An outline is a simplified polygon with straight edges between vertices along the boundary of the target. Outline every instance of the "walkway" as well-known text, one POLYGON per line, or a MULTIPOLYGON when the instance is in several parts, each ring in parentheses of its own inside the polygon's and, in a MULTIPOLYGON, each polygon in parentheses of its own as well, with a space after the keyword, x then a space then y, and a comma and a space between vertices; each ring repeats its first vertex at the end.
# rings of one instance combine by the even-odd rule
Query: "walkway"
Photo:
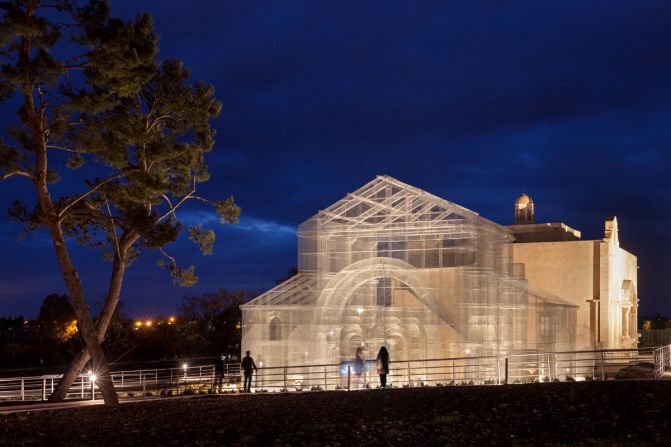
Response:
MULTIPOLYGON (((33 403, 29 402, 0 406, 0 415, 18 414, 19 413, 43 411, 67 409, 84 407, 96 405, 101 405, 105 402, 101 399, 94 400, 83 400, 58 402, 56 403, 36 401, 33 403)), ((160 396, 142 397, 120 398, 120 404, 152 401, 156 400, 177 399, 188 399, 196 397, 203 397, 203 395, 189 395, 185 396, 178 396, 164 397, 160 396)))

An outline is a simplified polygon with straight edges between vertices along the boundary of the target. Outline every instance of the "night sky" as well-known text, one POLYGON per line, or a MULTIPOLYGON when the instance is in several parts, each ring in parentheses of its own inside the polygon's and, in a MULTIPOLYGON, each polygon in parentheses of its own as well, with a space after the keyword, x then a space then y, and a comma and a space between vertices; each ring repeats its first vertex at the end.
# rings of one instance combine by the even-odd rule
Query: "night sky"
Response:
MULTIPOLYGON (((213 84, 225 108, 213 126, 218 130, 216 147, 207 160, 213 177, 200 190, 211 199, 234 195, 244 211, 238 226, 222 226, 210 212, 194 208, 181 213, 185 221, 213 226, 217 233, 214 256, 205 257, 185 238, 169 248, 183 266, 194 264, 201 281, 190 290, 174 286, 168 274, 155 266, 156 254, 148 251, 128 272, 122 297, 129 318, 173 314, 184 297, 224 287, 266 291, 296 263, 296 225, 380 174, 384 173, 468 208, 500 224, 512 224, 514 200, 523 190, 535 200, 537 222, 561 222, 582 231, 584 239, 602 239, 605 217, 618 216, 621 245, 638 256, 640 314, 671 313, 671 239, 668 235, 671 217, 671 2, 563 1, 364 2, 328 1, 112 1, 112 13, 129 19, 146 10, 154 16, 163 58, 181 58, 192 69, 192 78, 213 84)), ((41 232, 17 242, 20 226, 1 217, 0 313, 36 317, 45 294, 66 293, 48 237, 41 232)), ((110 269, 94 250, 72 246, 90 302, 102 300, 110 269)), ((0 210, 4 210, 29 184, 17 177, 0 184, 0 210)), ((13 118, 14 104, 1 104, 2 133, 13 118)))

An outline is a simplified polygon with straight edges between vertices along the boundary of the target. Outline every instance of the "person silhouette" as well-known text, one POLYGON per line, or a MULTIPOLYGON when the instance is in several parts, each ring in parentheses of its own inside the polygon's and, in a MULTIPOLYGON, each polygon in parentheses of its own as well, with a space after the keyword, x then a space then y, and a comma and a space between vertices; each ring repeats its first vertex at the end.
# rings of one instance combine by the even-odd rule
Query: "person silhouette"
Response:
POLYGON ((241 367, 243 371, 244 375, 244 384, 243 393, 251 393, 251 387, 253 372, 258 369, 251 355, 251 351, 246 351, 246 355, 243 359, 241 363, 241 367))
POLYGON ((215 376, 213 386, 213 392, 218 394, 221 390, 224 371, 224 364, 226 357, 223 353, 215 360, 215 376))
POLYGON ((387 348, 382 345, 377 356, 376 363, 377 372, 380 378, 380 386, 384 388, 386 387, 387 377, 388 372, 389 374, 389 367, 390 357, 387 348))
POLYGON ((365 373, 365 362, 364 351, 363 347, 360 346, 356 348, 355 354, 354 367, 354 371, 356 378, 356 388, 358 388, 361 382, 361 378, 365 373))

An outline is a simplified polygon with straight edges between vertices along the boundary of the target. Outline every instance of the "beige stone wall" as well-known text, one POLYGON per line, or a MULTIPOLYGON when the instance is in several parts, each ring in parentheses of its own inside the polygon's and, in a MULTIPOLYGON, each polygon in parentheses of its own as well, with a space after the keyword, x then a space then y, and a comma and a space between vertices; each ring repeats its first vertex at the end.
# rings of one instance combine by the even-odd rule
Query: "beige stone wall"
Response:
POLYGON ((525 276, 529 283, 560 297, 572 304, 578 306, 576 349, 590 349, 590 312, 587 300, 592 299, 594 295, 594 253, 595 241, 563 241, 558 242, 525 243, 513 244, 513 259, 515 263, 524 263, 525 276))
POLYGON ((513 243, 513 262, 524 264, 524 275, 530 284, 548 291, 579 307, 577 313, 577 328, 576 349, 590 349, 594 347, 623 348, 635 347, 637 343, 636 324, 637 302, 637 258, 620 247, 616 238, 599 241, 571 241, 528 243, 513 243), (600 299, 599 326, 600 336, 596 337, 596 327, 593 333, 600 343, 592 343, 589 300, 600 299))
POLYGON ((606 305, 609 323, 608 332, 604 334, 604 329, 602 325, 602 337, 607 337, 609 347, 626 348, 637 346, 637 339, 636 320, 638 300, 637 295, 637 257, 623 249, 617 244, 617 240, 610 239, 601 243, 603 248, 601 261, 602 269, 602 300, 606 305))

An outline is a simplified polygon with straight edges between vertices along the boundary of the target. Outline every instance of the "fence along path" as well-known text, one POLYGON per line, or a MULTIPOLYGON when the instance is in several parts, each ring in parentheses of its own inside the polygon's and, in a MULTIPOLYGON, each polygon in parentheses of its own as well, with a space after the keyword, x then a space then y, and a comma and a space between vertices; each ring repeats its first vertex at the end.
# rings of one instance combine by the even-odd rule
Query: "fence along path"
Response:
MULTIPOLYGON (((391 361, 388 383, 393 386, 500 384, 561 381, 572 381, 659 377, 662 371, 655 362, 661 359, 655 352, 665 348, 654 348, 530 353, 505 356, 468 356, 452 358, 391 361)), ((379 384, 374 361, 368 360, 362 372, 357 374, 353 361, 347 361, 336 364, 328 364, 272 367, 260 368, 254 378, 255 389, 260 390, 352 389, 374 387, 379 384)), ((667 357, 666 370, 670 370, 667 357)))
MULTIPOLYGON (((215 378, 215 367, 211 365, 156 369, 111 372, 112 380, 117 391, 139 393, 153 392, 161 390, 173 390, 178 393, 189 387, 213 385, 215 378)), ((54 390, 62 375, 43 375, 0 379, 0 400, 46 400, 54 390)), ((67 398, 74 399, 88 399, 93 398, 92 391, 97 392, 97 386, 95 386, 95 378, 87 373, 79 376, 68 391, 67 398)), ((239 377, 239 365, 231 365, 229 374, 239 377)))
MULTIPOLYGON (((602 380, 636 378, 659 378, 671 370, 671 345, 652 348, 530 353, 505 356, 468 356, 442 359, 392 360, 387 382, 395 387, 446 385, 501 384, 560 381, 602 380)), ((378 381, 374 360, 367 360, 363 371, 357 375, 352 361, 330 364, 266 367, 261 367, 254 375, 253 387, 257 391, 272 391, 356 389, 377 387, 378 381)), ((204 390, 237 390, 240 382, 240 364, 227 364, 223 372, 223 378, 219 379, 214 365, 112 372, 112 377, 117 391, 139 393, 166 391, 180 392, 198 387, 204 390)), ((60 375, 0 379, 0 400, 46 400, 60 380, 60 375)), ((92 394, 91 377, 83 373, 67 392, 70 399, 84 399, 96 397, 92 394)))

